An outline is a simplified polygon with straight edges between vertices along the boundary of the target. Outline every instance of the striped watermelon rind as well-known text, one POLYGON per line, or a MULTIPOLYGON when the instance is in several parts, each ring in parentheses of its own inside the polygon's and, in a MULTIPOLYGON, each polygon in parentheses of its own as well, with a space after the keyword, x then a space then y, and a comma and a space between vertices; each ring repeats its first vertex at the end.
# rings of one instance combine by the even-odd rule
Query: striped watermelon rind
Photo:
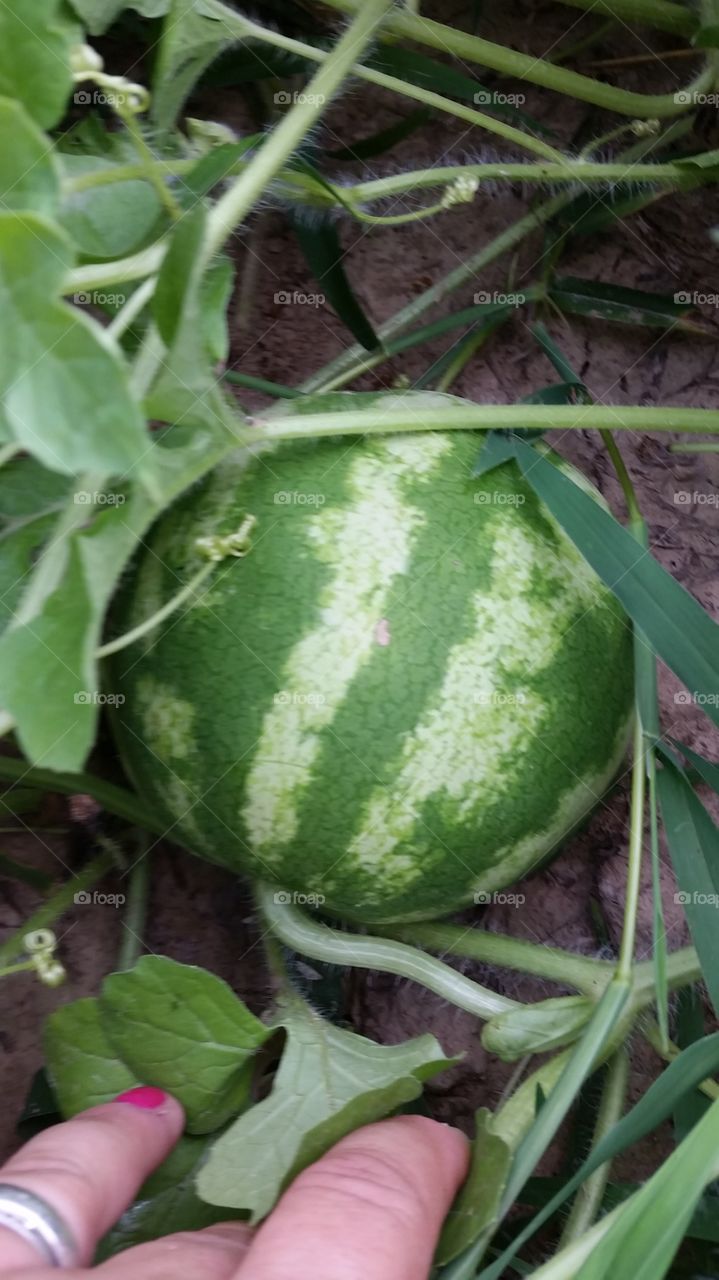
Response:
MULTIPOLYGON (((238 456, 185 496, 156 524, 117 599, 112 626, 119 633, 150 617, 199 567, 197 540, 229 535, 251 515, 256 521, 252 550, 243 560, 225 560, 195 603, 110 660, 107 687, 126 696, 113 716, 119 749, 137 789, 164 814, 172 838, 210 860, 276 884, 344 918, 375 924, 438 916, 509 885, 538 865, 599 801, 623 760, 632 710, 632 632, 620 607, 510 462, 474 478, 481 439, 471 431, 287 443, 252 457, 238 456)), ((550 454, 579 484, 601 498, 571 466, 550 454)))

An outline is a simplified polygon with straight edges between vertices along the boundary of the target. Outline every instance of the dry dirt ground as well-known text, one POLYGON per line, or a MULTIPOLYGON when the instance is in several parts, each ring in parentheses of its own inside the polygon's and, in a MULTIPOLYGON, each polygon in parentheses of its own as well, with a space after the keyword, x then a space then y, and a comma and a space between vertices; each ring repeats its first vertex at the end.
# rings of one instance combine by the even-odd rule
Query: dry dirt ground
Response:
MULTIPOLYGON (((521 908, 495 906, 462 915, 465 923, 591 954, 610 955, 619 938, 625 885, 628 791, 626 771, 585 828, 547 869, 520 886, 527 899, 521 908)), ((275 291, 317 293, 282 213, 267 209, 235 244, 240 285, 232 313, 234 363, 244 371, 293 384, 348 345, 348 334, 329 308, 274 304, 275 291)), ((249 895, 234 877, 167 845, 154 851, 146 947, 219 972, 259 1012, 267 1000, 267 981, 249 895)), ((719 406, 717 311, 703 308, 704 338, 545 315, 546 322, 597 399, 620 403, 719 406)), ((527 208, 527 192, 496 189, 430 222, 377 232, 349 223, 339 224, 348 273, 369 314, 378 324, 488 241, 527 208)), ((671 455, 669 437, 622 434, 621 445, 648 521, 654 554, 706 608, 719 615, 715 557, 719 492, 719 456, 671 455)), ((619 222, 609 235, 576 241, 564 259, 563 271, 672 294, 677 290, 719 292, 719 265, 708 232, 716 218, 713 202, 706 194, 658 200, 638 217, 619 222)), ((462 1064, 428 1088, 429 1106, 435 1114, 469 1129, 476 1106, 497 1104, 508 1070, 484 1053, 476 1021, 416 987, 385 976, 354 974, 346 978, 347 1009, 356 1028, 385 1043, 432 1029, 448 1052, 464 1054, 462 1064)), ((44 1017, 58 1005, 94 991, 115 960, 123 929, 120 913, 109 907, 81 906, 70 911, 57 926, 70 979, 62 989, 50 991, 23 975, 1 984, 0 1045, 4 1100, 0 1153, 15 1143, 14 1127, 30 1077, 42 1062, 41 1031, 44 1017)), ((479 402, 512 402, 556 377, 529 335, 525 316, 521 315, 473 361, 453 389, 479 402)), ((540 54, 575 22, 574 36, 588 29, 579 12, 538 4, 486 4, 481 33, 540 54)), ((399 149, 369 164, 376 175, 445 158, 496 155, 479 132, 438 117, 399 149)), ((316 136, 326 146, 338 147, 396 119, 398 104, 372 90, 371 100, 356 86, 328 113, 316 136)), ((71 838, 21 835, 4 838, 3 851, 49 871, 80 865, 92 845, 92 829, 71 822, 71 838)), ((675 701, 680 683, 666 669, 661 672, 663 728, 701 752, 719 758, 719 744, 700 708, 675 701)), ((596 435, 555 432, 551 442, 589 474, 617 513, 622 513, 621 493, 596 435)), ((575 135, 598 136, 604 123, 590 108, 568 109, 565 101, 530 88, 526 105, 568 141, 575 135)), ((411 380, 444 350, 442 343, 411 353, 367 376, 361 386, 391 386, 399 376, 411 380)), ((0 883, 0 937, 19 927, 38 900, 31 891, 3 879, 0 883)), ((504 992, 530 1000, 550 993, 548 985, 464 962, 464 969, 504 992)), ((689 75, 687 60, 625 71, 625 86, 647 90, 689 75)), ((508 262, 504 260, 467 285, 436 313, 470 303, 477 289, 507 289, 508 262)), ((541 232, 525 242, 513 265, 513 288, 520 289, 536 275, 543 253, 541 232)), ((688 940, 665 852, 664 900, 670 948, 688 940)), ((238 95, 225 92, 220 102, 205 91, 192 107, 239 125, 247 120, 238 95)), ((622 40, 598 46, 594 57, 643 52, 648 42, 625 33, 622 40)), ((631 1092, 638 1094, 658 1064, 649 1051, 636 1052, 631 1092)), ((641 957, 650 953, 651 901, 647 875, 637 944, 641 957)), ((662 1134, 647 1141, 632 1162, 635 1173, 653 1167, 662 1134)), ((445 4, 431 8, 432 15, 467 26, 466 8, 445 4)), ((48 811, 53 822, 68 821, 68 807, 59 800, 48 811)), ((360 173, 359 165, 345 165, 347 176, 360 173)))

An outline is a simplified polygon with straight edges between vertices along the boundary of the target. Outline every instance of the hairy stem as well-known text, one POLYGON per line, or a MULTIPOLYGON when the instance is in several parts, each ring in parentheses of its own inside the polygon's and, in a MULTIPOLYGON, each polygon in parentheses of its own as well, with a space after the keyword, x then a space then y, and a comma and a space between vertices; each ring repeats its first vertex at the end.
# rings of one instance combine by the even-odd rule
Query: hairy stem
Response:
POLYGON ((340 932, 323 923, 311 919, 303 912, 286 902, 288 895, 260 884, 257 888, 258 903, 270 929, 286 945, 308 957, 334 964, 392 973, 415 981, 455 1005, 483 1019, 520 1007, 517 1002, 497 994, 465 977, 441 962, 418 951, 412 947, 380 937, 355 935, 340 932))
MULTIPOLYGON (((609 1062, 594 1130, 592 1146, 596 1146, 621 1119, 625 1102, 629 1070, 629 1056, 623 1046, 617 1051, 609 1062)), ((599 1215, 612 1164, 607 1162, 594 1171, 578 1188, 560 1242, 560 1248, 581 1237, 599 1215)))
POLYGON ((47 901, 15 932, 0 947, 0 964, 6 964, 24 953, 23 940, 28 933, 46 928, 74 904, 75 895, 92 887, 116 864, 110 851, 104 851, 99 855, 82 870, 71 877, 52 898, 47 901))
MULTIPOLYGON (((671 117, 682 114, 694 100, 694 95, 709 89, 713 81, 713 66, 708 66, 680 93, 675 92, 659 95, 645 95, 614 87, 538 58, 517 51, 401 9, 396 9, 385 24, 385 35, 414 41, 442 52, 452 54, 466 62, 473 62, 509 76, 527 81, 616 113, 642 119, 671 117)), ((330 7, 348 13, 355 13, 366 0, 324 0, 330 7)))

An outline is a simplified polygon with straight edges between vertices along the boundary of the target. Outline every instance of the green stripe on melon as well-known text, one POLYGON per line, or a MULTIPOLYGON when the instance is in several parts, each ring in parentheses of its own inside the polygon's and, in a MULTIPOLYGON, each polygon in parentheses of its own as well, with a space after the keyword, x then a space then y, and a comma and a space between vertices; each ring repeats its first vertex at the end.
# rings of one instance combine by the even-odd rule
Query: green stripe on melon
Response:
POLYGON ((165 816, 174 838, 208 859, 308 896, 321 895, 329 912, 371 924, 441 915, 515 880, 535 867, 598 802, 624 755, 632 702, 632 634, 621 609, 510 462, 477 479, 472 473, 481 442, 472 432, 294 443, 228 464, 184 498, 156 525, 116 604, 113 628, 124 631, 149 617, 199 566, 196 538, 233 532, 249 514, 257 520, 250 555, 222 563, 198 602, 113 658, 107 687, 126 696, 114 719, 121 754, 137 787, 165 816))

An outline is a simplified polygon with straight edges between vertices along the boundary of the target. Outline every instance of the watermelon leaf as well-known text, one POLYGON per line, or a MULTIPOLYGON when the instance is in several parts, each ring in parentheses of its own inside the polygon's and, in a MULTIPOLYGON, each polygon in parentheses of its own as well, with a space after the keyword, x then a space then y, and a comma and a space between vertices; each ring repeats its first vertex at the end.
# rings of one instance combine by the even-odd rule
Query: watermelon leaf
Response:
POLYGON ((128 1209, 100 1243, 94 1260, 97 1264, 129 1248, 178 1232, 198 1231, 215 1224, 245 1216, 230 1209, 213 1206, 200 1199, 195 1190, 196 1177, 212 1146, 213 1139, 210 1135, 196 1136, 184 1135, 163 1163, 153 1172, 140 1189, 136 1203, 128 1209))
POLYGON ((0 94, 20 101, 30 116, 44 129, 56 125, 63 113, 71 88, 70 52, 77 35, 75 25, 63 18, 60 0, 34 0, 30 22, 26 0, 3 0, 0 10, 0 94))
POLYGON ((99 998, 86 998, 64 1005, 51 1014, 45 1026, 44 1049, 48 1075, 64 1118, 71 1118, 89 1107, 110 1101, 120 1093, 138 1085, 141 1081, 117 1055, 103 1028, 99 998))
POLYGON ((420 1095, 423 1081, 450 1065, 435 1038, 428 1034, 399 1045, 382 1046, 326 1022, 305 1003, 294 997, 283 1001, 271 1026, 286 1029, 287 1043, 270 1095, 238 1119, 216 1142, 197 1180, 199 1196, 213 1204, 250 1210, 254 1223, 266 1215, 289 1180, 353 1129, 380 1118, 420 1095), (301 1109, 294 1104, 297 1098, 303 1099, 301 1109))
POLYGON ((104 982, 101 999, 102 1026, 117 1054, 144 1082, 164 1089, 180 1100, 185 1109, 189 1133, 204 1133, 216 1129, 247 1103, 250 1082, 247 1069, 255 1052, 270 1035, 269 1029, 256 1019, 221 979, 203 969, 179 964, 165 956, 143 956, 131 970, 110 975, 104 982))
POLYGON ((446 1264, 463 1252, 484 1231, 493 1224, 496 1219, 511 1160, 511 1151, 505 1142, 491 1130, 491 1113, 483 1107, 476 1112, 475 1123, 476 1134, 472 1146, 472 1159, 469 1173, 446 1219, 434 1260, 436 1265, 446 1264))

